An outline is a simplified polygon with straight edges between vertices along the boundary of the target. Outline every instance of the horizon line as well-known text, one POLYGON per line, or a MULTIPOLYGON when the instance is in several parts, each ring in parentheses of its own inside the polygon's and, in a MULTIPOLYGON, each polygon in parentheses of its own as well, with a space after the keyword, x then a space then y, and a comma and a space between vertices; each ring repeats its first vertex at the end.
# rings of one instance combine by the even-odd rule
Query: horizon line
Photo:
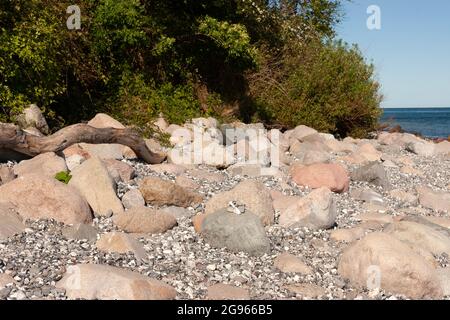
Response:
POLYGON ((381 109, 414 109, 427 108, 431 109, 432 108, 450 108, 450 106, 380 106, 381 109))

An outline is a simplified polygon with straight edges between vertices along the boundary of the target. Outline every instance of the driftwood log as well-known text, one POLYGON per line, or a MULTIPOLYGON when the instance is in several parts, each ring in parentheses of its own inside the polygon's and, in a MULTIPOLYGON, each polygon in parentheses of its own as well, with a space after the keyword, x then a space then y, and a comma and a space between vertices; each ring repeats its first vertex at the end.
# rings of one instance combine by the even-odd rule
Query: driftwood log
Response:
POLYGON ((151 151, 147 146, 144 139, 134 130, 129 128, 122 129, 106 128, 95 128, 85 124, 77 124, 66 127, 49 136, 40 137, 27 133, 15 125, 11 124, 0 123, 0 150, 14 151, 32 157, 43 153, 50 152, 60 153, 65 149, 74 144, 80 143, 99 144, 119 144, 130 147, 136 154, 140 158, 148 163, 153 164, 160 163, 165 160, 165 155, 151 151))

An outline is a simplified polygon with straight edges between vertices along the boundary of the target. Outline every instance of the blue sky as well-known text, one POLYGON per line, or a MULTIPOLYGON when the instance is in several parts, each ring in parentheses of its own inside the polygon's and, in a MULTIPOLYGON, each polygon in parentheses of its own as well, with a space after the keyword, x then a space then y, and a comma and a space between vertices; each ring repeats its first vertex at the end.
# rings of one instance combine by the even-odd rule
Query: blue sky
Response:
POLYGON ((338 36, 349 43, 357 43, 365 56, 375 64, 378 78, 382 85, 382 91, 385 97, 384 107, 435 107, 445 106, 450 107, 450 0, 353 0, 344 5, 345 19, 337 28, 338 36), (368 30, 366 22, 369 16, 366 9, 371 5, 378 5, 381 10, 381 30, 368 30))

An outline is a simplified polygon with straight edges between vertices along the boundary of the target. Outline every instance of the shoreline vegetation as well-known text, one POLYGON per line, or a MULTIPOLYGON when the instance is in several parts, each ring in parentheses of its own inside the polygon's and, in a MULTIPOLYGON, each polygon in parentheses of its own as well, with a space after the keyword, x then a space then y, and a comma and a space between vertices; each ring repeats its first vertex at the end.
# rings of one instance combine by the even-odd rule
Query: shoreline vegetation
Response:
POLYGON ((188 119, 213 116, 223 121, 262 122, 268 127, 287 130, 303 124, 342 138, 347 136, 364 137, 376 129, 382 97, 373 65, 365 59, 357 47, 346 43, 336 37, 335 29, 345 14, 340 0, 321 0, 309 1, 287 0, 272 2, 261 0, 186 0, 151 1, 141 0, 78 0, 81 16, 81 30, 69 30, 66 26, 68 1, 42 0, 11 0, 0 3, 0 122, 17 122, 16 117, 30 104, 37 104, 48 120, 52 133, 68 125, 89 119, 99 112, 107 113, 127 125, 136 126, 149 135, 153 133, 149 124, 161 114, 172 123, 182 124, 188 119))

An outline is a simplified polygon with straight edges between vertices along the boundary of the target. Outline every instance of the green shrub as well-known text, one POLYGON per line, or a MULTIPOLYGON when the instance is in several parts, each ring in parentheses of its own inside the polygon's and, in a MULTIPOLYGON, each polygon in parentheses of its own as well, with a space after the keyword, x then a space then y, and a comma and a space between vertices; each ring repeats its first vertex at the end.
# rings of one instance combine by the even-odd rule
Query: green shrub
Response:
POLYGON ((271 56, 265 58, 265 65, 256 73, 250 76, 251 93, 256 105, 253 110, 256 116, 280 127, 291 128, 301 124, 307 125, 322 131, 345 136, 363 137, 375 129, 381 110, 379 106, 382 98, 379 93, 379 85, 374 78, 374 70, 373 65, 367 64, 357 47, 351 47, 341 42, 331 42, 323 43, 318 41, 304 46, 294 46, 285 50, 281 61, 276 61, 277 67, 272 66, 271 56))

